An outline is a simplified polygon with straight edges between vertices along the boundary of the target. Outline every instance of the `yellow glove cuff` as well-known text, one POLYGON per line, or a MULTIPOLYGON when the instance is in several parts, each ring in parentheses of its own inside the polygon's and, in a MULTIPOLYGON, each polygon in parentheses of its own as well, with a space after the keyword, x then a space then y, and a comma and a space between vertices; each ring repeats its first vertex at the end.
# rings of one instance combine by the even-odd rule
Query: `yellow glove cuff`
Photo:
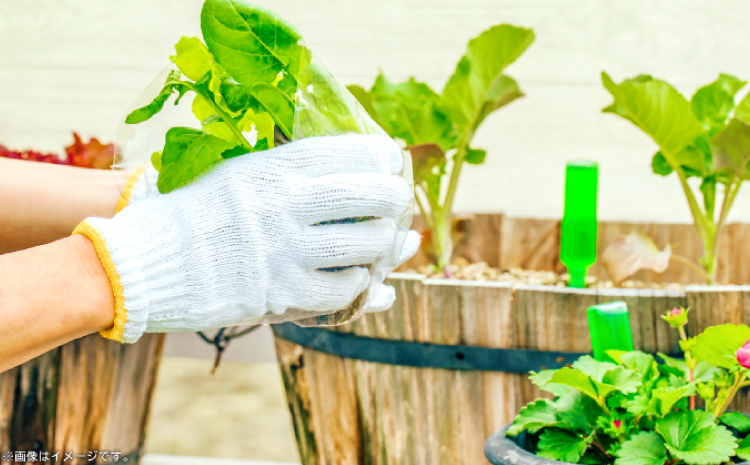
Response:
MULTIPOLYGON (((75 229, 72 234, 81 234, 87 237, 92 243, 108 277, 112 288, 115 302, 115 314, 113 327, 100 331, 100 334, 106 338, 119 342, 124 343, 123 338, 124 327, 127 320, 127 313, 120 276, 112 260, 110 253, 104 240, 97 230, 84 220, 75 229)), ((127 192, 127 198, 122 208, 127 205, 132 188, 135 184, 134 181, 128 190, 129 180, 126 189, 123 193, 124 198, 127 192)), ((137 172, 131 179, 137 179, 137 172)), ((118 203, 118 211, 121 209, 118 203)))
POLYGON ((118 213, 126 207, 127 207, 130 202, 134 189, 139 179, 144 172, 144 168, 145 167, 141 166, 131 175, 125 185, 122 193, 118 201, 115 213, 118 213))

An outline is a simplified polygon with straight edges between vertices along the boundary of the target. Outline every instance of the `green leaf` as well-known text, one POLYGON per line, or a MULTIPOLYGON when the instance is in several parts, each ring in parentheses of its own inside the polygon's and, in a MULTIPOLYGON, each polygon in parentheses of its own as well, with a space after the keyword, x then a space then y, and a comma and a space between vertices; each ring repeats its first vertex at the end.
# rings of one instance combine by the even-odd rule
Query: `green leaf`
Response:
POLYGON ((237 82, 251 88, 258 83, 274 83, 280 72, 287 72, 296 78, 301 69, 309 62, 309 51, 298 42, 303 38, 295 27, 276 14, 269 10, 237 0, 205 0, 201 15, 201 29, 208 48, 218 62, 237 82))
POLYGON ((725 124, 726 120, 731 112, 734 108, 734 95, 747 83, 730 75, 720 74, 719 78, 712 83, 702 87, 695 93, 691 100, 691 107, 697 119, 703 123, 705 129, 712 134, 721 129, 725 124))
POLYGON ((750 418, 749 418, 741 413, 735 412, 731 412, 723 414, 719 418, 720 422, 735 429, 741 433, 745 433, 750 432, 750 418))
MULTIPOLYGON (((719 371, 717 367, 705 361, 698 361, 696 368, 694 371, 694 382, 709 382, 713 380, 713 374, 719 371)), ((685 360, 670 357, 662 353, 658 353, 659 356, 667 366, 676 368, 682 371, 682 374, 685 379, 689 379, 689 369, 686 364, 685 360)))
POLYGON ((535 36, 532 30, 508 25, 499 25, 490 28, 469 42, 466 53, 459 62, 454 73, 449 79, 442 93, 441 104, 454 124, 459 133, 473 133, 485 118, 493 111, 509 103, 523 95, 515 81, 509 77, 502 74, 506 67, 515 61, 529 46, 534 40, 535 36))
POLYGON ((465 161, 470 164, 478 165, 484 163, 486 155, 486 151, 482 149, 475 149, 469 148, 466 153, 465 157, 465 161))
POLYGON ((734 455, 737 444, 735 439, 731 432, 724 427, 715 423, 715 418, 711 413, 699 410, 690 411, 670 414, 656 423, 656 432, 662 437, 669 452, 675 457, 689 464, 715 464, 725 462, 734 455))
POLYGON ((680 93, 667 83, 647 76, 640 76, 636 79, 625 81, 618 85, 603 71, 602 80, 604 85, 614 98, 614 103, 603 111, 617 114, 631 121, 648 135, 657 143, 664 158, 673 169, 685 165, 695 165, 695 151, 687 149, 703 132, 702 126, 692 112, 690 104, 680 93))
POLYGON ((172 62, 179 68, 183 75, 192 80, 197 81, 202 78, 205 74, 211 71, 213 57, 206 47, 198 37, 187 37, 183 36, 175 46, 176 54, 170 57, 172 62))
POLYGON ((572 364, 572 368, 574 368, 589 376, 596 381, 601 381, 607 371, 612 370, 618 367, 616 364, 608 362, 601 362, 596 360, 590 356, 586 355, 580 357, 572 364))
POLYGON ((290 140, 293 135, 293 130, 295 114, 295 109, 294 104, 283 92, 273 85, 263 83, 259 83, 252 87, 252 94, 269 114, 273 117, 274 121, 290 140))
POLYGON ((149 119, 160 111, 170 96, 176 91, 179 93, 178 100, 184 93, 187 89, 180 80, 181 74, 179 71, 171 71, 166 80, 165 84, 159 94, 147 105, 135 110, 128 115, 125 120, 125 124, 137 124, 145 121, 149 119))
POLYGON ((742 178, 746 177, 750 172, 750 123, 746 123, 736 118, 732 118, 727 125, 710 140, 710 144, 714 155, 714 163, 716 171, 731 177, 736 176, 742 178))
POLYGON ((175 127, 167 130, 165 145, 162 155, 162 165, 156 185, 161 193, 168 193, 183 186, 188 184, 215 165, 223 160, 222 153, 234 148, 236 144, 191 128, 175 127))
POLYGON ((695 345, 691 348, 692 355, 698 359, 723 368, 729 368, 738 365, 735 354, 737 350, 748 340, 750 340, 750 328, 745 325, 726 324, 709 327, 695 338, 695 345))
POLYGON ((373 106, 372 101, 372 95, 366 90, 360 86, 356 85, 350 85, 346 87, 350 92, 359 102, 365 110, 381 127, 385 125, 379 121, 380 116, 373 106))
POLYGON ((560 384, 574 388, 595 399, 604 397, 610 393, 617 390, 616 386, 605 385, 594 380, 589 376, 576 369, 565 367, 556 372, 550 379, 550 383, 560 384))
POLYGON ((590 397, 578 391, 571 390, 567 393, 559 397, 554 401, 554 405, 557 411, 556 416, 559 425, 564 425, 566 429, 583 433, 590 433, 596 426, 598 416, 604 415, 602 408, 590 397))
POLYGON ((625 394, 634 393, 641 384, 641 377, 634 371, 621 366, 618 366, 617 368, 607 371, 602 379, 602 384, 613 386, 619 391, 625 394))
POLYGON ((652 414, 658 415, 660 417, 668 415, 677 402, 684 398, 688 397, 695 394, 695 389, 693 385, 687 385, 680 387, 661 387, 653 390, 651 393, 652 398, 649 404, 648 411, 652 414))
POLYGON ((668 457, 664 442, 660 436, 653 432, 642 431, 635 434, 623 443, 617 454, 617 458, 613 465, 664 465, 668 457))
POLYGON ((300 83, 298 93, 300 97, 296 102, 296 122, 295 133, 302 137, 344 134, 348 132, 354 132, 362 134, 381 134, 381 129, 373 124, 373 119, 364 114, 357 101, 345 87, 323 67, 314 63, 304 69, 299 79, 300 83))
POLYGON ((674 171, 661 152, 657 152, 652 159, 651 167, 653 172, 658 175, 666 176, 672 173, 674 171))
POLYGON ((549 392, 556 396, 561 396, 573 391, 571 387, 553 383, 549 383, 550 378, 552 377, 557 370, 548 369, 537 372, 531 372, 529 376, 530 381, 544 391, 549 392))
POLYGON ((744 461, 750 461, 750 435, 741 440, 738 445, 736 452, 737 457, 744 461))
POLYGON ((229 127, 220 117, 215 111, 206 98, 199 94, 193 100, 192 107, 192 111, 198 120, 202 122, 204 132, 215 136, 230 142, 237 143, 237 139, 233 132, 229 127))
POLYGON ((220 85, 220 91, 228 110, 234 113, 239 112, 248 107, 251 97, 246 87, 238 83, 230 76, 225 76, 220 85))
POLYGON ((392 137, 402 139, 408 146, 431 143, 439 145, 444 151, 455 148, 456 140, 451 134, 451 124, 447 117, 438 107, 439 96, 426 84, 419 82, 412 77, 406 82, 396 85, 389 82, 382 73, 377 77, 370 94, 370 104, 377 117, 375 118, 387 133, 392 137))
POLYGON ((546 399, 540 399, 528 404, 519 411, 518 415, 514 418, 513 423, 508 430, 507 435, 514 436, 525 430, 527 430, 533 433, 544 427, 555 424, 557 421, 555 416, 556 410, 553 403, 546 399))
POLYGON ((157 151, 157 152, 152 153, 151 160, 152 165, 157 172, 161 170, 161 163, 162 153, 157 151))
MULTIPOLYGON (((653 367, 654 362, 654 358, 652 355, 639 351, 628 351, 630 352, 625 352, 619 355, 617 359, 623 366, 638 373, 642 379, 646 378, 653 367)), ((606 352, 609 354, 610 351, 606 352)))
POLYGON ((569 463, 577 463, 586 450, 592 440, 592 436, 583 436, 564 430, 557 428, 548 428, 543 431, 537 446, 537 456, 569 463))

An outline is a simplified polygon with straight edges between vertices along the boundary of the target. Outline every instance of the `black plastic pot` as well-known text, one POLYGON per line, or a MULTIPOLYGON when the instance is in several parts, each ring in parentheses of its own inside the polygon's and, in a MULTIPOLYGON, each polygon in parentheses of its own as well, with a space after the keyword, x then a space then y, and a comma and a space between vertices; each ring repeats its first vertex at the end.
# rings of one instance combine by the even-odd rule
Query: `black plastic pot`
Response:
POLYGON ((522 433, 516 438, 506 437, 505 435, 510 425, 495 431, 485 443, 485 455, 489 462, 494 465, 557 465, 565 463, 540 457, 525 450, 519 443, 523 443, 526 434, 522 433))

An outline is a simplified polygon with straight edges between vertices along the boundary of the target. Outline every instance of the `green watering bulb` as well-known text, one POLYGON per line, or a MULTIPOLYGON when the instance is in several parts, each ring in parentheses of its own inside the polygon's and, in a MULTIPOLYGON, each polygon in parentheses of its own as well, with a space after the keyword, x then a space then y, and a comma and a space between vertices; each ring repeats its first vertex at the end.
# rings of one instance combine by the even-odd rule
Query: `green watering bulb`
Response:
POLYGON ((589 161, 570 161, 566 167, 564 213, 562 221, 560 260, 567 268, 570 276, 569 287, 580 288, 585 287, 585 279, 588 268, 596 262, 597 238, 597 197, 598 167, 597 163, 589 161))
POLYGON ((594 358, 599 361, 614 361, 606 352, 610 350, 632 351, 634 349, 626 302, 620 301, 591 306, 587 310, 587 316, 594 358))

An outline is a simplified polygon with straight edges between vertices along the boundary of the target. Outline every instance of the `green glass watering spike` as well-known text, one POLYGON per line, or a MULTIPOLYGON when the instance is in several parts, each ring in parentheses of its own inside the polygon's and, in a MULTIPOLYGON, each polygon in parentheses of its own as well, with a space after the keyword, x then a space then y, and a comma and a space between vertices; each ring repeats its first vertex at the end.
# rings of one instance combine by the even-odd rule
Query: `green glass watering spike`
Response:
POLYGON ((567 267, 570 278, 568 287, 581 288, 585 287, 585 279, 588 268, 596 262, 597 236, 597 199, 598 167, 597 163, 589 161, 569 161, 566 168, 565 195, 561 234, 560 260, 567 267))
POLYGON ((615 362, 606 352, 610 350, 632 351, 634 349, 626 302, 617 301, 592 306, 587 309, 587 316, 594 358, 599 361, 615 362))

